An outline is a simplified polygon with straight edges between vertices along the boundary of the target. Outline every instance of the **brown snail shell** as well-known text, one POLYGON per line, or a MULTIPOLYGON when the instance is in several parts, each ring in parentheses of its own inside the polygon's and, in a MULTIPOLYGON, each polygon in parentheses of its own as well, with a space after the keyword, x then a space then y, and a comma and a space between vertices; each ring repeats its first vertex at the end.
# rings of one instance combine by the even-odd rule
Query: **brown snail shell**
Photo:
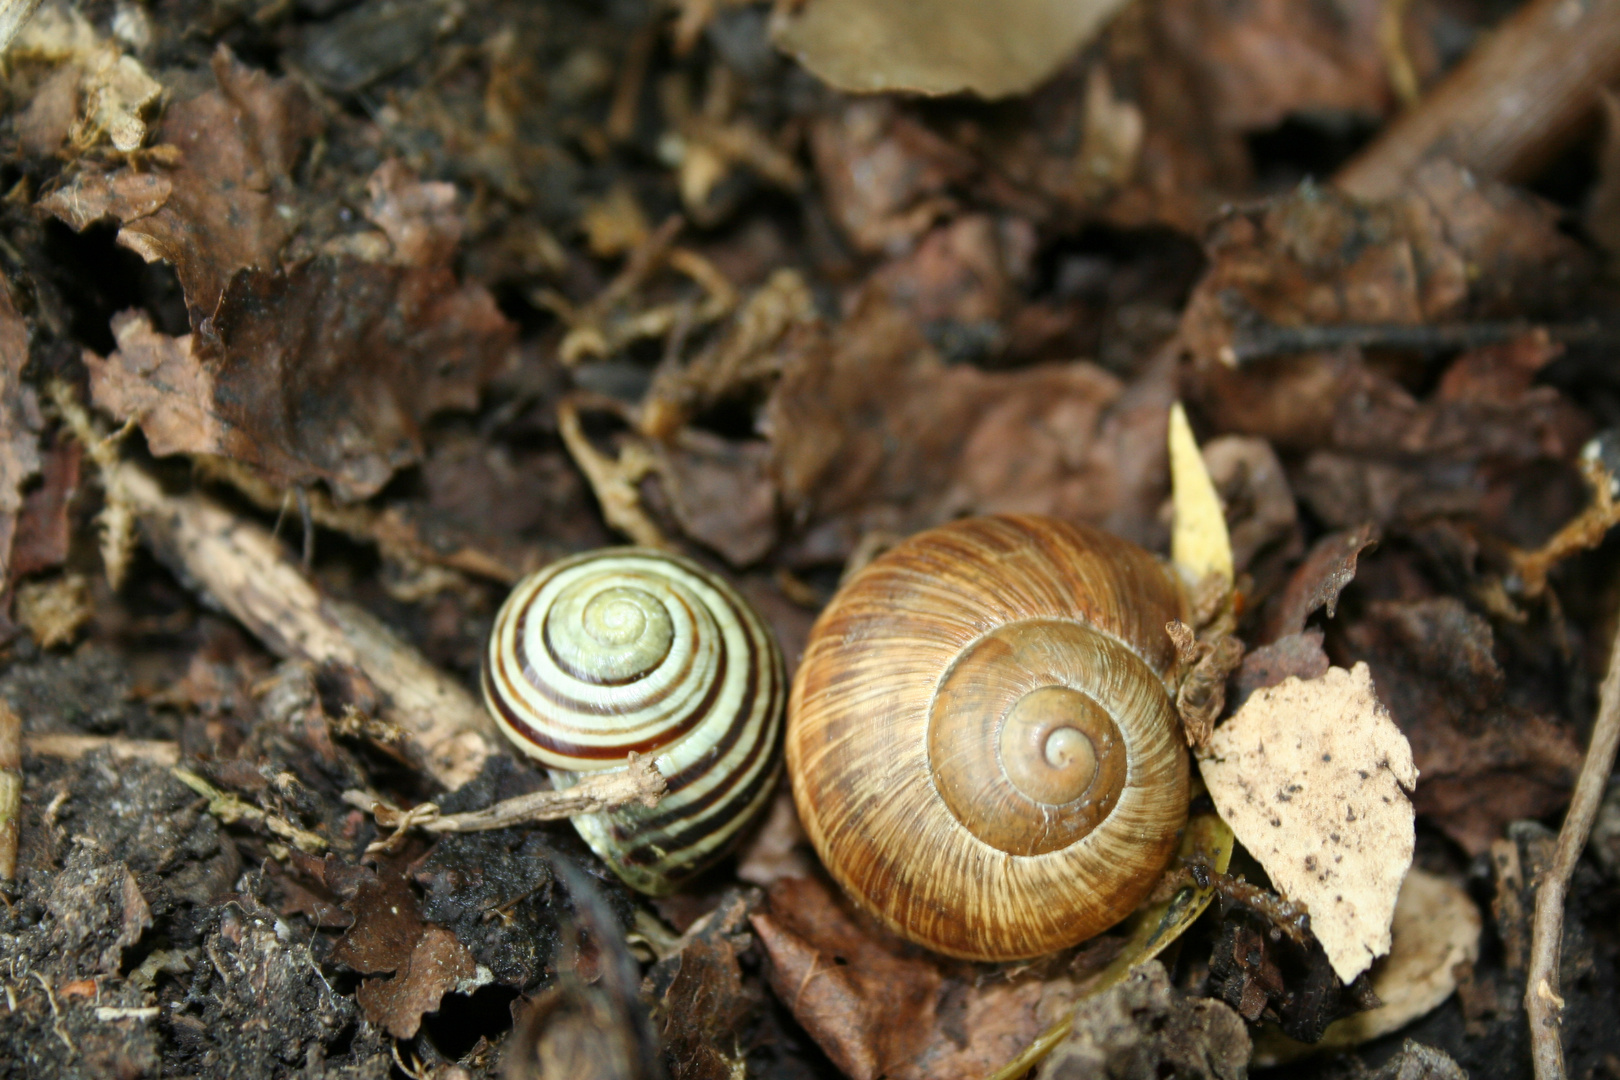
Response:
POLYGON ((1165 623, 1185 616, 1185 599, 1176 581, 1150 554, 1128 542, 1088 528, 1032 515, 963 520, 913 537, 866 566, 841 590, 816 623, 790 692, 786 758, 801 819, 824 863, 846 892, 891 928, 936 951, 970 959, 1010 959, 1044 954, 1087 939, 1128 915, 1150 892, 1175 849, 1188 804, 1189 765, 1165 679, 1176 661, 1165 623))

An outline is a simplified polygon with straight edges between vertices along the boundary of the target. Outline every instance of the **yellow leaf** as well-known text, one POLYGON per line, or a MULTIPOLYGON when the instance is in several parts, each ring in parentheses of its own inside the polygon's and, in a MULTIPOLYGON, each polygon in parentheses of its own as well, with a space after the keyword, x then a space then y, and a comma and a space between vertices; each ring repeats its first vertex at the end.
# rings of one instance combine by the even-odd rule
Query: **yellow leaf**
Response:
POLYGON ((1181 405, 1178 401, 1171 408, 1168 437, 1174 512, 1171 551, 1172 560, 1196 583, 1214 572, 1230 585, 1234 578, 1233 556, 1223 509, 1181 405))

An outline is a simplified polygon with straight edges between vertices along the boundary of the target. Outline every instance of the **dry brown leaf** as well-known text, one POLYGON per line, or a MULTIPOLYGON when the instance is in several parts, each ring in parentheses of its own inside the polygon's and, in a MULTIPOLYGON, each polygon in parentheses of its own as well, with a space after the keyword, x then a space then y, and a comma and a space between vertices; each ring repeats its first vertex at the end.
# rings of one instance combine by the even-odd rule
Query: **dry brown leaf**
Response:
POLYGON ((810 879, 783 878, 772 885, 768 910, 750 918, 770 958, 769 979, 777 995, 839 1068, 856 1080, 971 1080, 976 1080, 1018 1054, 1069 1007, 1077 995, 1069 977, 976 980, 977 970, 920 953, 881 930, 870 930, 853 920, 829 887, 810 879))
POLYGON ((1416 809, 1473 854, 1484 853, 1510 821, 1547 815, 1565 804, 1583 755, 1571 725, 1547 702, 1515 700, 1508 672, 1496 661, 1497 639, 1489 621, 1453 597, 1374 601, 1344 635, 1351 654, 1370 663, 1389 711, 1409 740, 1422 778, 1414 799, 1416 809))
POLYGON ((448 263, 454 256, 462 235, 463 227, 455 185, 444 182, 423 182, 407 167, 396 160, 389 160, 375 170, 367 182, 367 191, 371 201, 366 210, 367 217, 385 233, 392 247, 392 261, 402 265, 426 267, 448 263))
POLYGON ((1330 534, 1319 539, 1306 557, 1295 570, 1284 590, 1274 602, 1266 623, 1265 639, 1271 641, 1302 632, 1307 619, 1319 609, 1323 609, 1329 619, 1335 615, 1339 595, 1355 577, 1358 559, 1362 552, 1379 541, 1379 530, 1370 524, 1351 531, 1330 534))
POLYGON ((1027 92, 1050 76, 1123 5, 1123 0, 813 0, 781 12, 772 30, 773 41, 819 77, 841 90, 854 92, 909 91, 931 94, 970 92, 992 99, 1027 92))
POLYGON ((1176 989, 1162 964, 1152 959, 1131 972, 1120 984, 1086 1001, 1076 1010, 1068 1036, 1054 1049, 1037 1074, 1039 1080, 1089 1080, 1100 1077, 1175 1077, 1187 1080, 1237 1080, 1245 1076, 1251 1048, 1248 1031, 1239 1015, 1220 1001, 1186 996, 1176 989))
POLYGON ((83 445, 75 441, 62 441, 44 453, 40 470, 41 482, 24 496, 11 551, 10 572, 17 578, 62 564, 67 558, 74 531, 70 511, 80 483, 83 445))
MULTIPOLYGON (((1363 205, 1336 191, 1306 185, 1287 196, 1225 213, 1209 232, 1211 268, 1188 301, 1182 324, 1184 339, 1218 392, 1229 411, 1239 408, 1242 378, 1224 365, 1236 362, 1255 328, 1343 324, 1413 325, 1464 318, 1500 318, 1559 308, 1591 278, 1591 257, 1560 230, 1554 208, 1516 189, 1480 179, 1445 161, 1425 165, 1401 196, 1363 205)), ((1330 411, 1338 397, 1311 402, 1330 411)), ((1270 364, 1257 377, 1276 378, 1270 364)))
POLYGON ((1358 663, 1352 670, 1332 669, 1323 677, 1305 682, 1292 678, 1278 686, 1257 691, 1231 719, 1215 732, 1201 761, 1203 775, 1221 815, 1287 898, 1308 907, 1312 928, 1339 977, 1347 984, 1390 948, 1390 918, 1414 848, 1414 813, 1405 793, 1418 782, 1408 743, 1375 695, 1368 666, 1358 663))
POLYGON ((1280 460, 1269 443, 1262 439, 1227 434, 1210 439, 1202 447, 1204 462, 1226 509, 1233 564, 1238 571, 1251 570, 1261 554, 1288 557, 1301 547, 1297 504, 1280 460))
POLYGON ((356 998, 370 1020, 380 1025, 397 1038, 408 1039, 417 1034, 424 1013, 437 1011, 444 995, 453 990, 472 992, 478 975, 472 955, 448 929, 430 925, 424 929, 406 963, 393 978, 367 979, 356 992, 356 998))
POLYGON ((77 232, 101 220, 110 218, 120 222, 134 221, 156 212, 166 203, 172 191, 172 182, 164 174, 123 169, 110 174, 86 171, 79 172, 69 183, 39 200, 39 207, 57 217, 77 232))
POLYGON ((1294 114, 1341 112, 1373 118, 1387 111, 1393 102, 1377 32, 1383 0, 1338 0, 1330 4, 1298 3, 1293 0, 1252 0, 1237 7, 1220 0, 1171 0, 1161 4, 1159 22, 1173 46, 1202 78, 1216 120, 1221 126, 1250 131, 1272 128, 1294 114))
POLYGON ((105 359, 88 357, 93 401, 121 419, 137 417, 155 453, 213 454, 250 464, 280 488, 323 481, 346 503, 375 494, 398 469, 419 459, 422 452, 421 424, 438 411, 475 407, 480 389, 505 359, 515 331, 482 286, 458 283, 446 267, 406 267, 320 257, 282 272, 240 271, 230 279, 205 333, 172 338, 154 331, 147 315, 131 311, 115 317, 113 328, 120 349, 105 359))
POLYGON ((1157 515, 1164 493, 1167 415, 1173 388, 1174 366, 1151 361, 1146 372, 1128 387, 1098 367, 1083 362, 1041 365, 1013 372, 987 372, 964 365, 945 365, 911 321, 870 298, 836 333, 808 341, 788 360, 765 408, 774 474, 786 511, 808 525, 795 559, 841 562, 864 536, 879 531, 909 533, 966 513, 1039 513, 1092 524, 1143 543, 1163 542, 1157 515))
POLYGON ((849 101, 842 110, 819 119, 810 130, 810 148, 828 211, 853 245, 866 253, 902 253, 937 220, 955 207, 948 188, 965 180, 977 167, 971 155, 934 133, 890 99, 856 100, 849 101))
POLYGON ((126 222, 117 239, 147 260, 171 262, 182 285, 194 329, 213 314, 232 275, 246 266, 272 269, 296 222, 287 178, 306 140, 318 133, 322 125, 309 99, 293 80, 275 78, 241 64, 222 44, 212 58, 215 88, 169 106, 158 130, 159 139, 179 149, 179 164, 165 175, 172 186, 168 199, 155 211, 126 222))

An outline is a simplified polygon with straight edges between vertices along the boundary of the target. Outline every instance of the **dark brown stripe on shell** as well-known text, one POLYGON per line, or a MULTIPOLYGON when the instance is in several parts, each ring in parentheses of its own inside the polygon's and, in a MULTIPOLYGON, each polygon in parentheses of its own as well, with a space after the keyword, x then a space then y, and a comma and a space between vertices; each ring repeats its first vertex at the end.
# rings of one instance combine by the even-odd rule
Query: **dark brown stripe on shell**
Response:
MULTIPOLYGON (((662 861, 687 850, 711 832, 707 822, 713 817, 730 822, 737 813, 753 803, 767 785, 774 783, 781 771, 780 748, 784 737, 782 724, 770 724, 768 744, 763 748, 768 760, 754 774, 747 786, 728 800, 723 808, 713 813, 701 815, 678 830, 659 832, 655 830, 638 831, 636 844, 622 853, 621 858, 626 864, 646 866, 662 861), (652 850, 654 840, 664 852, 662 856, 652 850)), ((717 859, 725 853, 724 848, 705 855, 717 859)), ((677 877, 682 871, 673 866, 667 873, 677 877)), ((733 776, 746 775, 747 769, 739 769, 733 776)), ((749 763, 758 759, 758 755, 750 753, 749 763)), ((614 836, 619 837, 619 830, 616 826, 614 836)), ((701 865, 698 860, 690 865, 701 865)))

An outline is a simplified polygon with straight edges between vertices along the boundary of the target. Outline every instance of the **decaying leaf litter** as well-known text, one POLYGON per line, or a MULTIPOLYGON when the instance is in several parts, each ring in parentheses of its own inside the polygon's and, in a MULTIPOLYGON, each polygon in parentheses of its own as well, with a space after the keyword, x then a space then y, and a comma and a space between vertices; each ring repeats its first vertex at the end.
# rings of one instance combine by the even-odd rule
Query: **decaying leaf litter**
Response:
POLYGON ((1 1060, 12 1075, 653 1076, 1235 1076, 1276 1063, 1296 1075, 1527 1077, 1560 1042, 1568 1076, 1614 1071, 1620 799, 1604 783, 1597 685, 1614 631, 1615 287, 1617 4, 1344 1, 1331 5, 1158 0, 1087 14, 1028 4, 983 51, 950 47, 990 6, 949 4, 887 24, 880 3, 492 4, 417 2, 114 5, 46 0, 19 27, 6 56, 0 262, 0 619, 0 871, 1 1060), (1179 705, 1208 781, 1180 860, 1134 921, 1065 955, 1005 966, 946 961, 891 938, 846 905, 805 844, 785 794, 744 851, 689 889, 655 902, 629 894, 561 823, 456 832, 487 806, 546 786, 493 738, 472 691, 486 632, 508 585, 559 555, 628 539, 690 553, 723 570, 772 623, 791 665, 841 575, 915 531, 970 513, 1036 512, 1095 525, 1170 555, 1172 445, 1178 445, 1175 560, 1202 575, 1179 705), (1369 859, 1377 887, 1318 863, 1373 837, 1321 823, 1320 810, 1407 798, 1412 870, 1369 859), (1308 729, 1369 759, 1306 772, 1275 740, 1308 729), (1186 553, 1187 515, 1224 510, 1225 561, 1186 553), (1513 93, 1538 104, 1529 121, 1479 122, 1513 93), (1584 762, 1578 812, 1593 840, 1556 836, 1584 762), (1219 500, 1184 494, 1189 445, 1219 500), (1202 447, 1166 440, 1178 398, 1202 447), (1310 879, 1356 889, 1342 920, 1310 879), (1192 924, 1151 961, 1136 943, 1192 924), (1537 896, 1552 869, 1563 918, 1537 896))

